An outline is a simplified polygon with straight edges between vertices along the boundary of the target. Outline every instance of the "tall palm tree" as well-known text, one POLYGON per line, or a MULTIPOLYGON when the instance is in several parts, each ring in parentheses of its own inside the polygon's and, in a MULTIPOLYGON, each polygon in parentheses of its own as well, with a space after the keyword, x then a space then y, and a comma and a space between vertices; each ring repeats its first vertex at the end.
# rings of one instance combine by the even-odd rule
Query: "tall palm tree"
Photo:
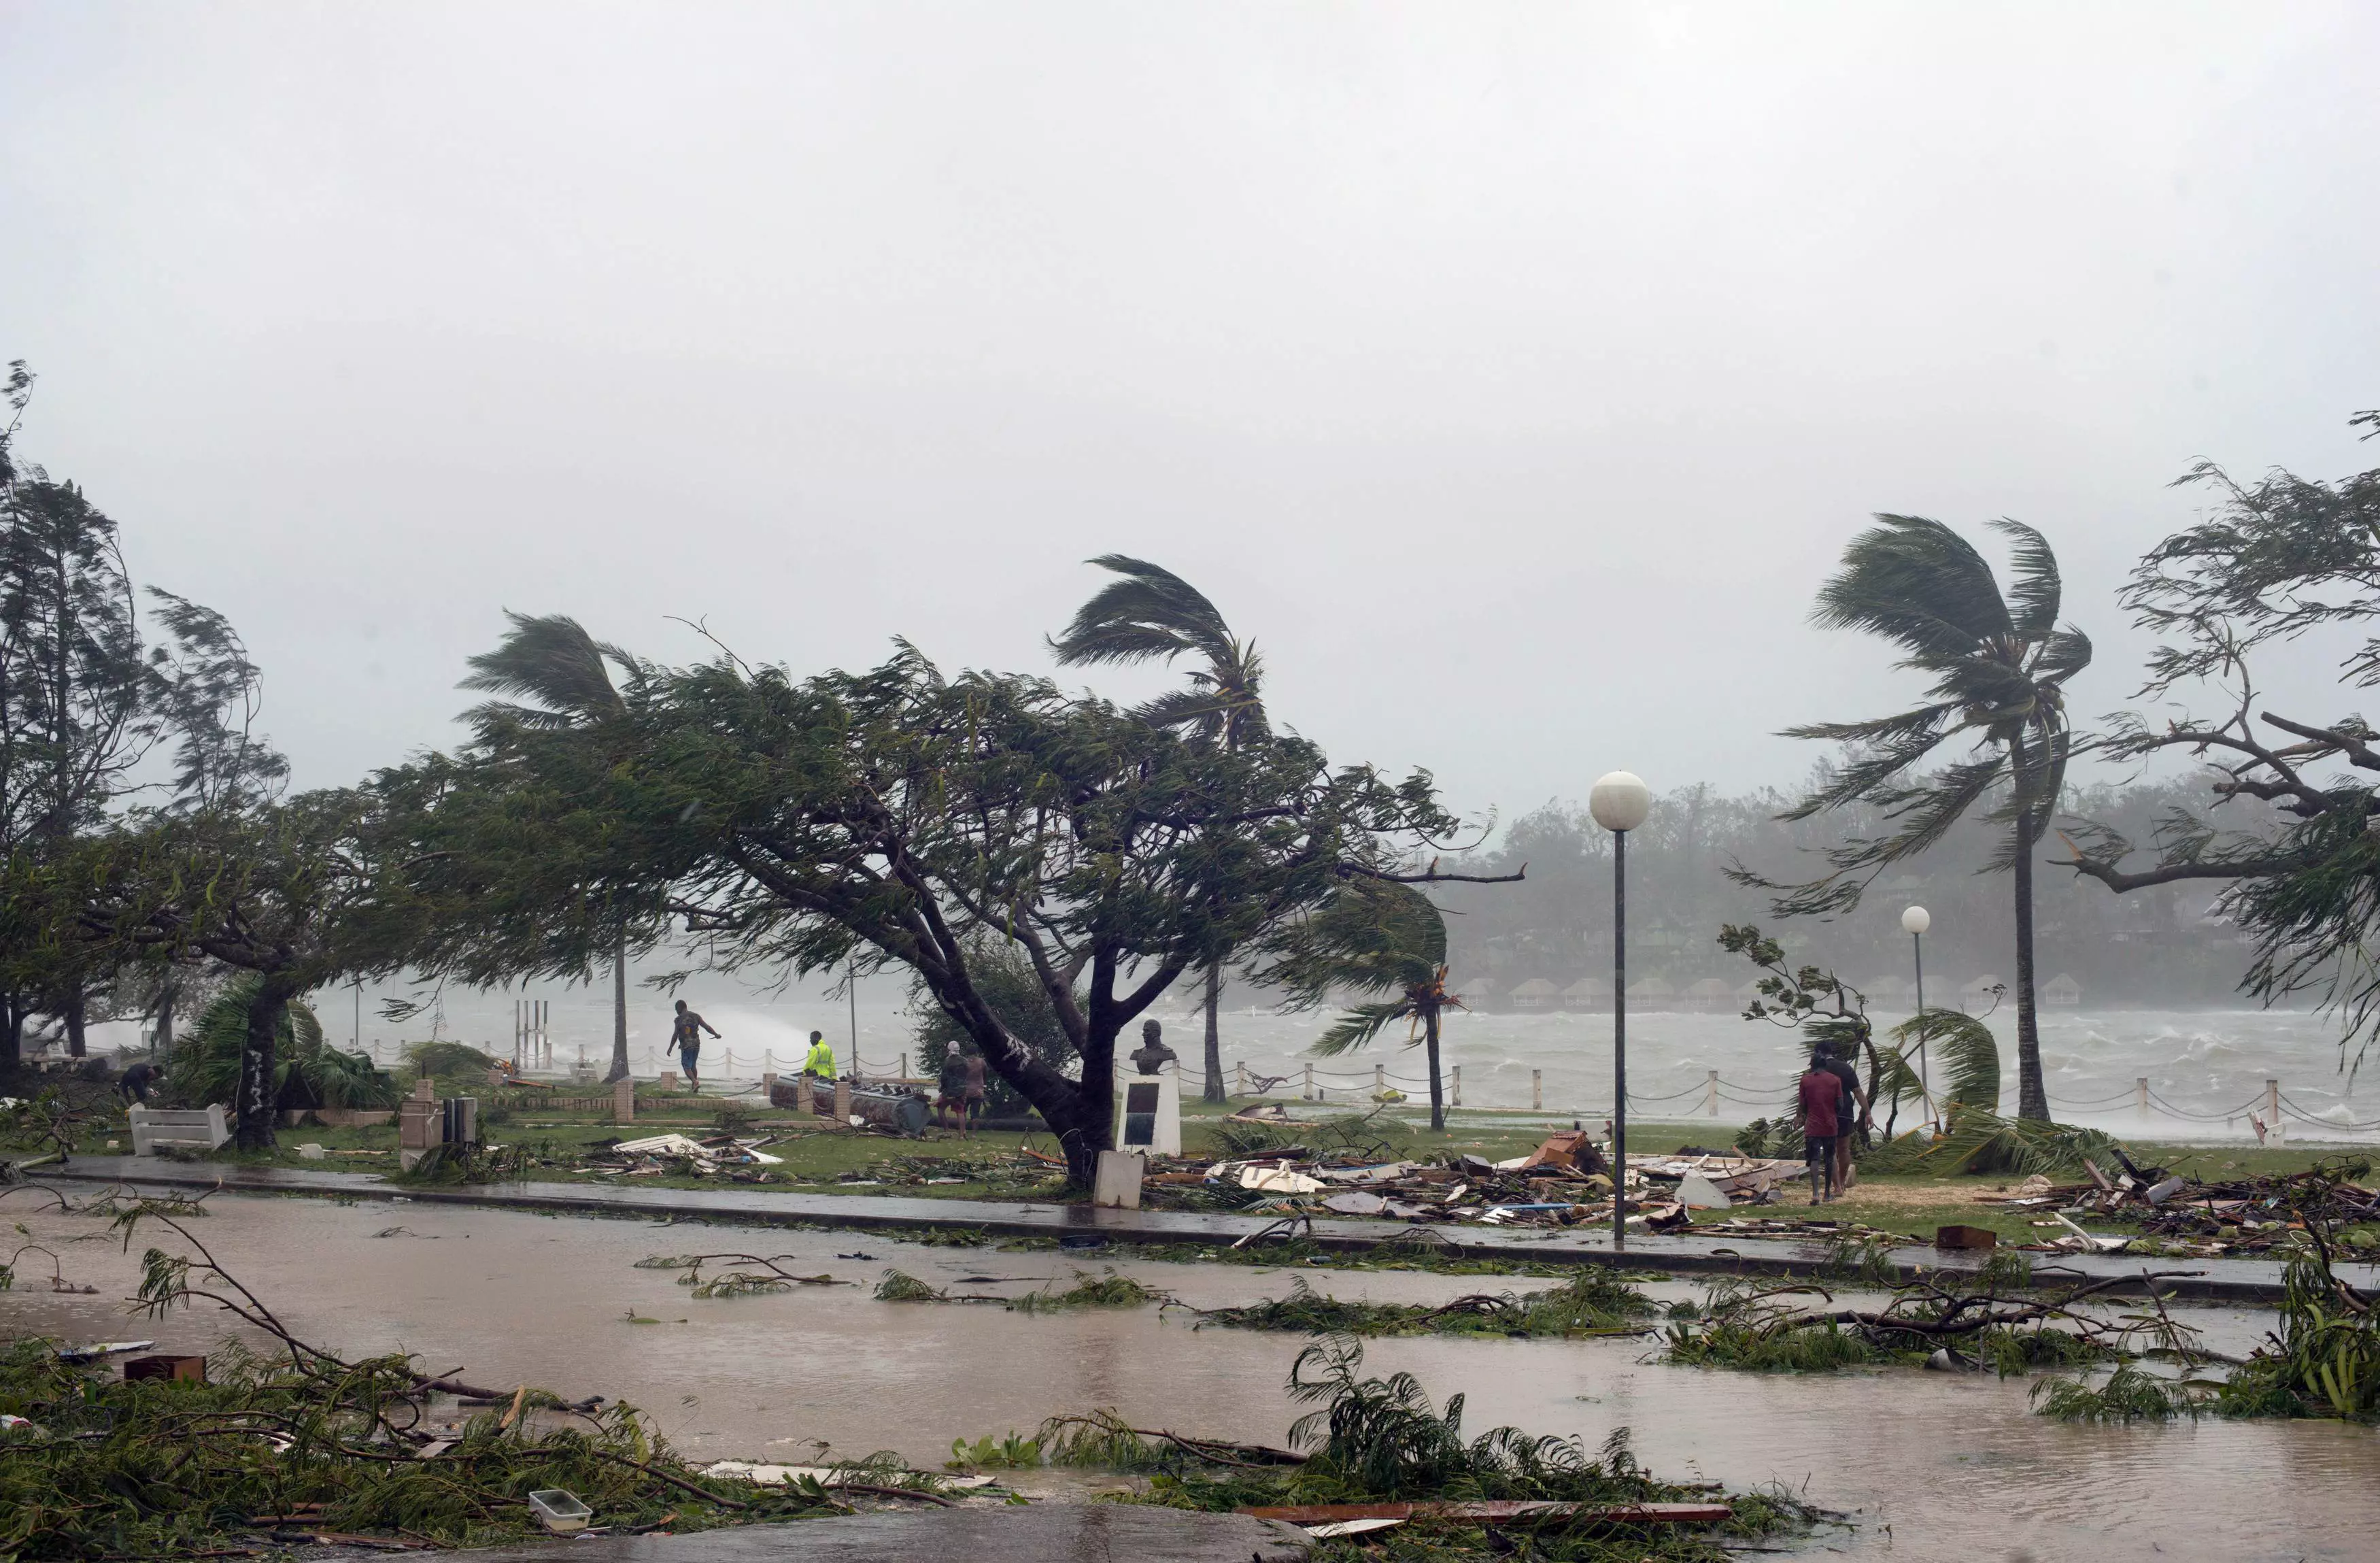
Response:
POLYGON ((1907 653, 1896 665, 1932 678, 1927 702, 1893 715, 1863 722, 1816 724, 1786 729, 1786 736, 1839 741, 1852 746, 1843 764, 1782 818, 1795 820, 1859 802, 1876 807, 1890 828, 1882 836, 1852 839, 1827 853, 1831 872, 1805 885, 1778 885, 1739 869, 1730 871, 1738 881, 1784 892, 1774 904, 1781 915, 1849 911, 1879 872, 1931 847, 1973 809, 2009 833, 1985 868, 2013 871, 2021 1118, 2047 1120, 2035 1001, 2033 850, 2049 828, 2073 745, 2063 686, 2091 661, 2092 644, 2078 629, 2058 624, 2062 585, 2052 550, 2037 531, 2010 519, 1990 523, 2010 541, 2011 580, 2005 595, 1986 560, 1965 540, 1942 522, 1918 517, 1879 514, 1877 526, 1855 537, 1815 601, 1814 623, 1875 633, 1907 653), (1916 770, 1942 746, 1963 740, 1973 747, 1932 773, 1916 770))
MULTIPOLYGON (((633 672, 638 665, 632 655, 614 644, 597 641, 568 616, 530 616, 506 611, 513 627, 496 649, 468 659, 472 671, 457 687, 521 699, 482 702, 463 714, 487 739, 509 726, 541 731, 591 730, 626 714, 626 702, 613 681, 608 662, 633 672)), ((613 1056, 605 1081, 613 1083, 628 1076, 625 961, 627 933, 625 922, 613 939, 613 1056)))
MULTIPOLYGON (((1233 751, 1266 739, 1270 733, 1260 696, 1262 664, 1253 643, 1238 640, 1209 599, 1179 577, 1157 565, 1122 555, 1103 555, 1087 562, 1120 576, 1087 601, 1062 633, 1049 642, 1061 665, 1117 665, 1171 661, 1185 654, 1200 660, 1189 672, 1189 688, 1160 696, 1139 708, 1138 714, 1156 725, 1184 730, 1233 751)), ((1205 1101, 1219 1104, 1227 1100, 1220 1055, 1220 959, 1209 964, 1205 973, 1205 1101)))
POLYGON ((1334 991, 1387 995, 1349 1007, 1318 1039, 1311 1051, 1329 1056, 1366 1045, 1394 1021, 1408 1022, 1408 1045, 1425 1044, 1429 1073, 1432 1130, 1444 1130, 1444 1107, 1440 1063, 1440 1022, 1444 1012, 1463 1006, 1446 988, 1447 936, 1442 913, 1425 895, 1402 884, 1359 878, 1339 889, 1313 915, 1281 934, 1275 959, 1259 976, 1287 989, 1293 1008, 1322 1004, 1334 991))

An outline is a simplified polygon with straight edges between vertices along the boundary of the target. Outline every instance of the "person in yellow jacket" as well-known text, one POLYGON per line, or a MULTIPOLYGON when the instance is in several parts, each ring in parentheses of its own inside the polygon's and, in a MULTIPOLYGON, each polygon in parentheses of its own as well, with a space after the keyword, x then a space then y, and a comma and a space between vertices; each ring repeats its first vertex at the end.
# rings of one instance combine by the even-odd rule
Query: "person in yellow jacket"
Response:
POLYGON ((820 1032, 813 1031, 810 1034, 810 1047, 803 1066, 803 1072, 828 1081, 837 1078, 834 1055, 820 1032))

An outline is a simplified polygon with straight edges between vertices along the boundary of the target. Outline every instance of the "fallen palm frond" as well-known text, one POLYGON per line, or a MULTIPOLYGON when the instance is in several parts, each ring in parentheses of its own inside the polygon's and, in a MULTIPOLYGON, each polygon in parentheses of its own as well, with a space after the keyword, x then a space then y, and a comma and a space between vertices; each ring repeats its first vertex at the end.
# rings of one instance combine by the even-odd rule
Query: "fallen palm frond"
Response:
POLYGON ((1121 1276, 1111 1269, 1098 1276, 1077 1270, 1075 1284, 1061 1293, 1045 1290, 1023 1294, 1008 1304, 1015 1312, 1030 1313, 1091 1307, 1108 1308, 1142 1306, 1151 1302, 1170 1300, 1165 1294, 1147 1288, 1129 1276, 1121 1276))
POLYGON ((1563 1285, 1529 1294, 1470 1294, 1436 1306, 1342 1300, 1317 1292, 1304 1277, 1294 1277, 1288 1296, 1246 1305, 1194 1311, 1202 1325, 1325 1335, 1375 1337, 1437 1333, 1548 1337, 1633 1332, 1657 1310, 1648 1298, 1598 1266, 1575 1272, 1563 1285))
POLYGON ((930 1285, 897 1269, 887 1269, 872 1295, 879 1300, 899 1302, 973 1302, 1008 1304, 1010 1299, 990 1294, 954 1294, 930 1285))
POLYGON ((1192 1437, 1167 1431, 1133 1428, 1112 1410, 1104 1409, 1086 1414, 1053 1417, 1045 1423, 1033 1441, 1052 1465, 1141 1472, 1178 1472, 1210 1466, 1258 1469, 1302 1463, 1304 1456, 1262 1446, 1192 1437))
POLYGON ((2156 1376, 2129 1363, 2119 1365, 2105 1382, 2094 1388, 2077 1380, 2051 1379, 2035 1386, 2031 1397, 2040 1413, 2061 1421, 2123 1423, 2137 1421, 2165 1421, 2197 1412, 2201 1401, 2190 1386, 2156 1376))
POLYGON ((2088 1158, 2108 1159, 2119 1142, 2111 1136, 2096 1130, 2016 1118, 2007 1118, 1982 1105, 1954 1104, 1948 1111, 1944 1130, 1917 1160, 1925 1168, 1951 1173, 2006 1173, 2023 1176, 2081 1170, 2088 1158))

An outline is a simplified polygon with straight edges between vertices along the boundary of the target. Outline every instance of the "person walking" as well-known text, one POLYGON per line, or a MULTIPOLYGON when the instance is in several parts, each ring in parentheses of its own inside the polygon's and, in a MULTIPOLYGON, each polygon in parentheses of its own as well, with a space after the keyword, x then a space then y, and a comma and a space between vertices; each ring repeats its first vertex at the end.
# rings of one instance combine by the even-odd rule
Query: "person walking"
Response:
POLYGON ((1849 1191, 1856 1178, 1852 1156, 1861 1121, 1868 1110, 1868 1097, 1861 1085, 1854 1066, 1836 1052, 1833 1044, 1823 1044, 1814 1053, 1814 1062, 1832 1074, 1843 1087, 1841 1120, 1834 1149, 1833 1183, 1839 1195, 1849 1191))
POLYGON ((969 1124, 984 1116, 987 1103, 986 1060, 979 1051, 969 1047, 965 1054, 965 1108, 963 1122, 969 1124))
POLYGON ((940 1126, 945 1113, 953 1115, 963 1138, 966 1138, 967 1123, 965 1093, 967 1074, 965 1060, 960 1049, 953 1048, 946 1054, 938 1073, 938 1090, 935 1110, 936 1122, 940 1126))
POLYGON ((672 1040, 679 1053, 689 1093, 698 1091, 698 1065, 701 1033, 708 1031, 713 1038, 722 1035, 697 1012, 691 1010, 684 1000, 676 1000, 672 1040))
POLYGON ((1815 1057, 1808 1070, 1801 1076, 1798 1085, 1799 1099, 1804 1125, 1805 1156, 1811 1182, 1813 1205, 1831 1202, 1836 1196, 1835 1145, 1841 1132, 1846 1095, 1841 1080, 1815 1057))
POLYGON ((813 1031, 809 1037, 810 1046, 803 1066, 803 1072, 828 1081, 837 1079, 837 1073, 834 1056, 821 1031, 813 1031))

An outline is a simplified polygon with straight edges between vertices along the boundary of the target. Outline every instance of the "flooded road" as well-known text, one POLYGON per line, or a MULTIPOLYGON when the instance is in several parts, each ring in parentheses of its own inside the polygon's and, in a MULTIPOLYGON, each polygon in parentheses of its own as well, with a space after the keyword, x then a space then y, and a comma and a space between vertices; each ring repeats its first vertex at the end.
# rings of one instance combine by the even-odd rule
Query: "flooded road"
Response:
MULTIPOLYGON (((994 1307, 876 1303, 868 1293, 884 1270, 896 1267, 951 1290, 1017 1293, 1099 1265, 1054 1253, 922 1247, 863 1236, 555 1217, 458 1208, 217 1196, 190 1229, 301 1337, 351 1354, 401 1349, 491 1387, 522 1383, 634 1401, 687 1455, 808 1459, 821 1441, 844 1457, 889 1448, 927 1466, 945 1459, 953 1438, 1031 1431, 1048 1414, 1111 1405, 1138 1424, 1277 1443, 1296 1415, 1281 1386, 1303 1337, 1212 1328, 1154 1308, 1026 1315, 994 1307), (670 1271, 634 1268, 648 1255, 735 1251, 795 1256, 798 1269, 859 1284, 742 1299, 697 1300, 670 1271)), ((1825 1507, 1857 1512, 1858 1530, 1815 1536, 1802 1551, 1877 1557, 2069 1560, 2368 1558, 2380 1552, 2371 1496, 2380 1485, 2380 1434, 2316 1422, 2077 1429, 2030 1414, 2027 1382, 1927 1374, 1756 1375, 1657 1366, 1642 1342, 1423 1339, 1369 1342, 1368 1368, 1413 1371, 1437 1398, 1465 1392, 1471 1432, 1505 1423, 1597 1442, 1623 1425, 1653 1471, 1747 1486, 1779 1482, 1825 1507)), ((203 1349, 225 1334, 225 1316, 186 1313, 158 1323, 124 1316, 144 1245, 174 1246, 164 1228, 147 1228, 128 1255, 94 1216, 33 1212, 21 1194, 0 1208, 58 1254, 67 1281, 98 1287, 97 1296, 52 1294, 38 1254, 19 1259, 18 1290, 0 1294, 0 1331, 78 1339, 156 1337, 165 1349, 203 1349)), ((1117 1268, 1196 1305, 1253 1301, 1288 1289, 1288 1270, 1126 1263, 1117 1268)), ((1323 1291, 1378 1300, 1429 1301, 1533 1284, 1502 1278, 1299 1270, 1323 1291)), ((2213 1343, 2242 1349, 2267 1322, 2251 1313, 2198 1312, 2213 1343)), ((1661 1297, 1699 1295, 1686 1283, 1648 1288, 1661 1297)))

